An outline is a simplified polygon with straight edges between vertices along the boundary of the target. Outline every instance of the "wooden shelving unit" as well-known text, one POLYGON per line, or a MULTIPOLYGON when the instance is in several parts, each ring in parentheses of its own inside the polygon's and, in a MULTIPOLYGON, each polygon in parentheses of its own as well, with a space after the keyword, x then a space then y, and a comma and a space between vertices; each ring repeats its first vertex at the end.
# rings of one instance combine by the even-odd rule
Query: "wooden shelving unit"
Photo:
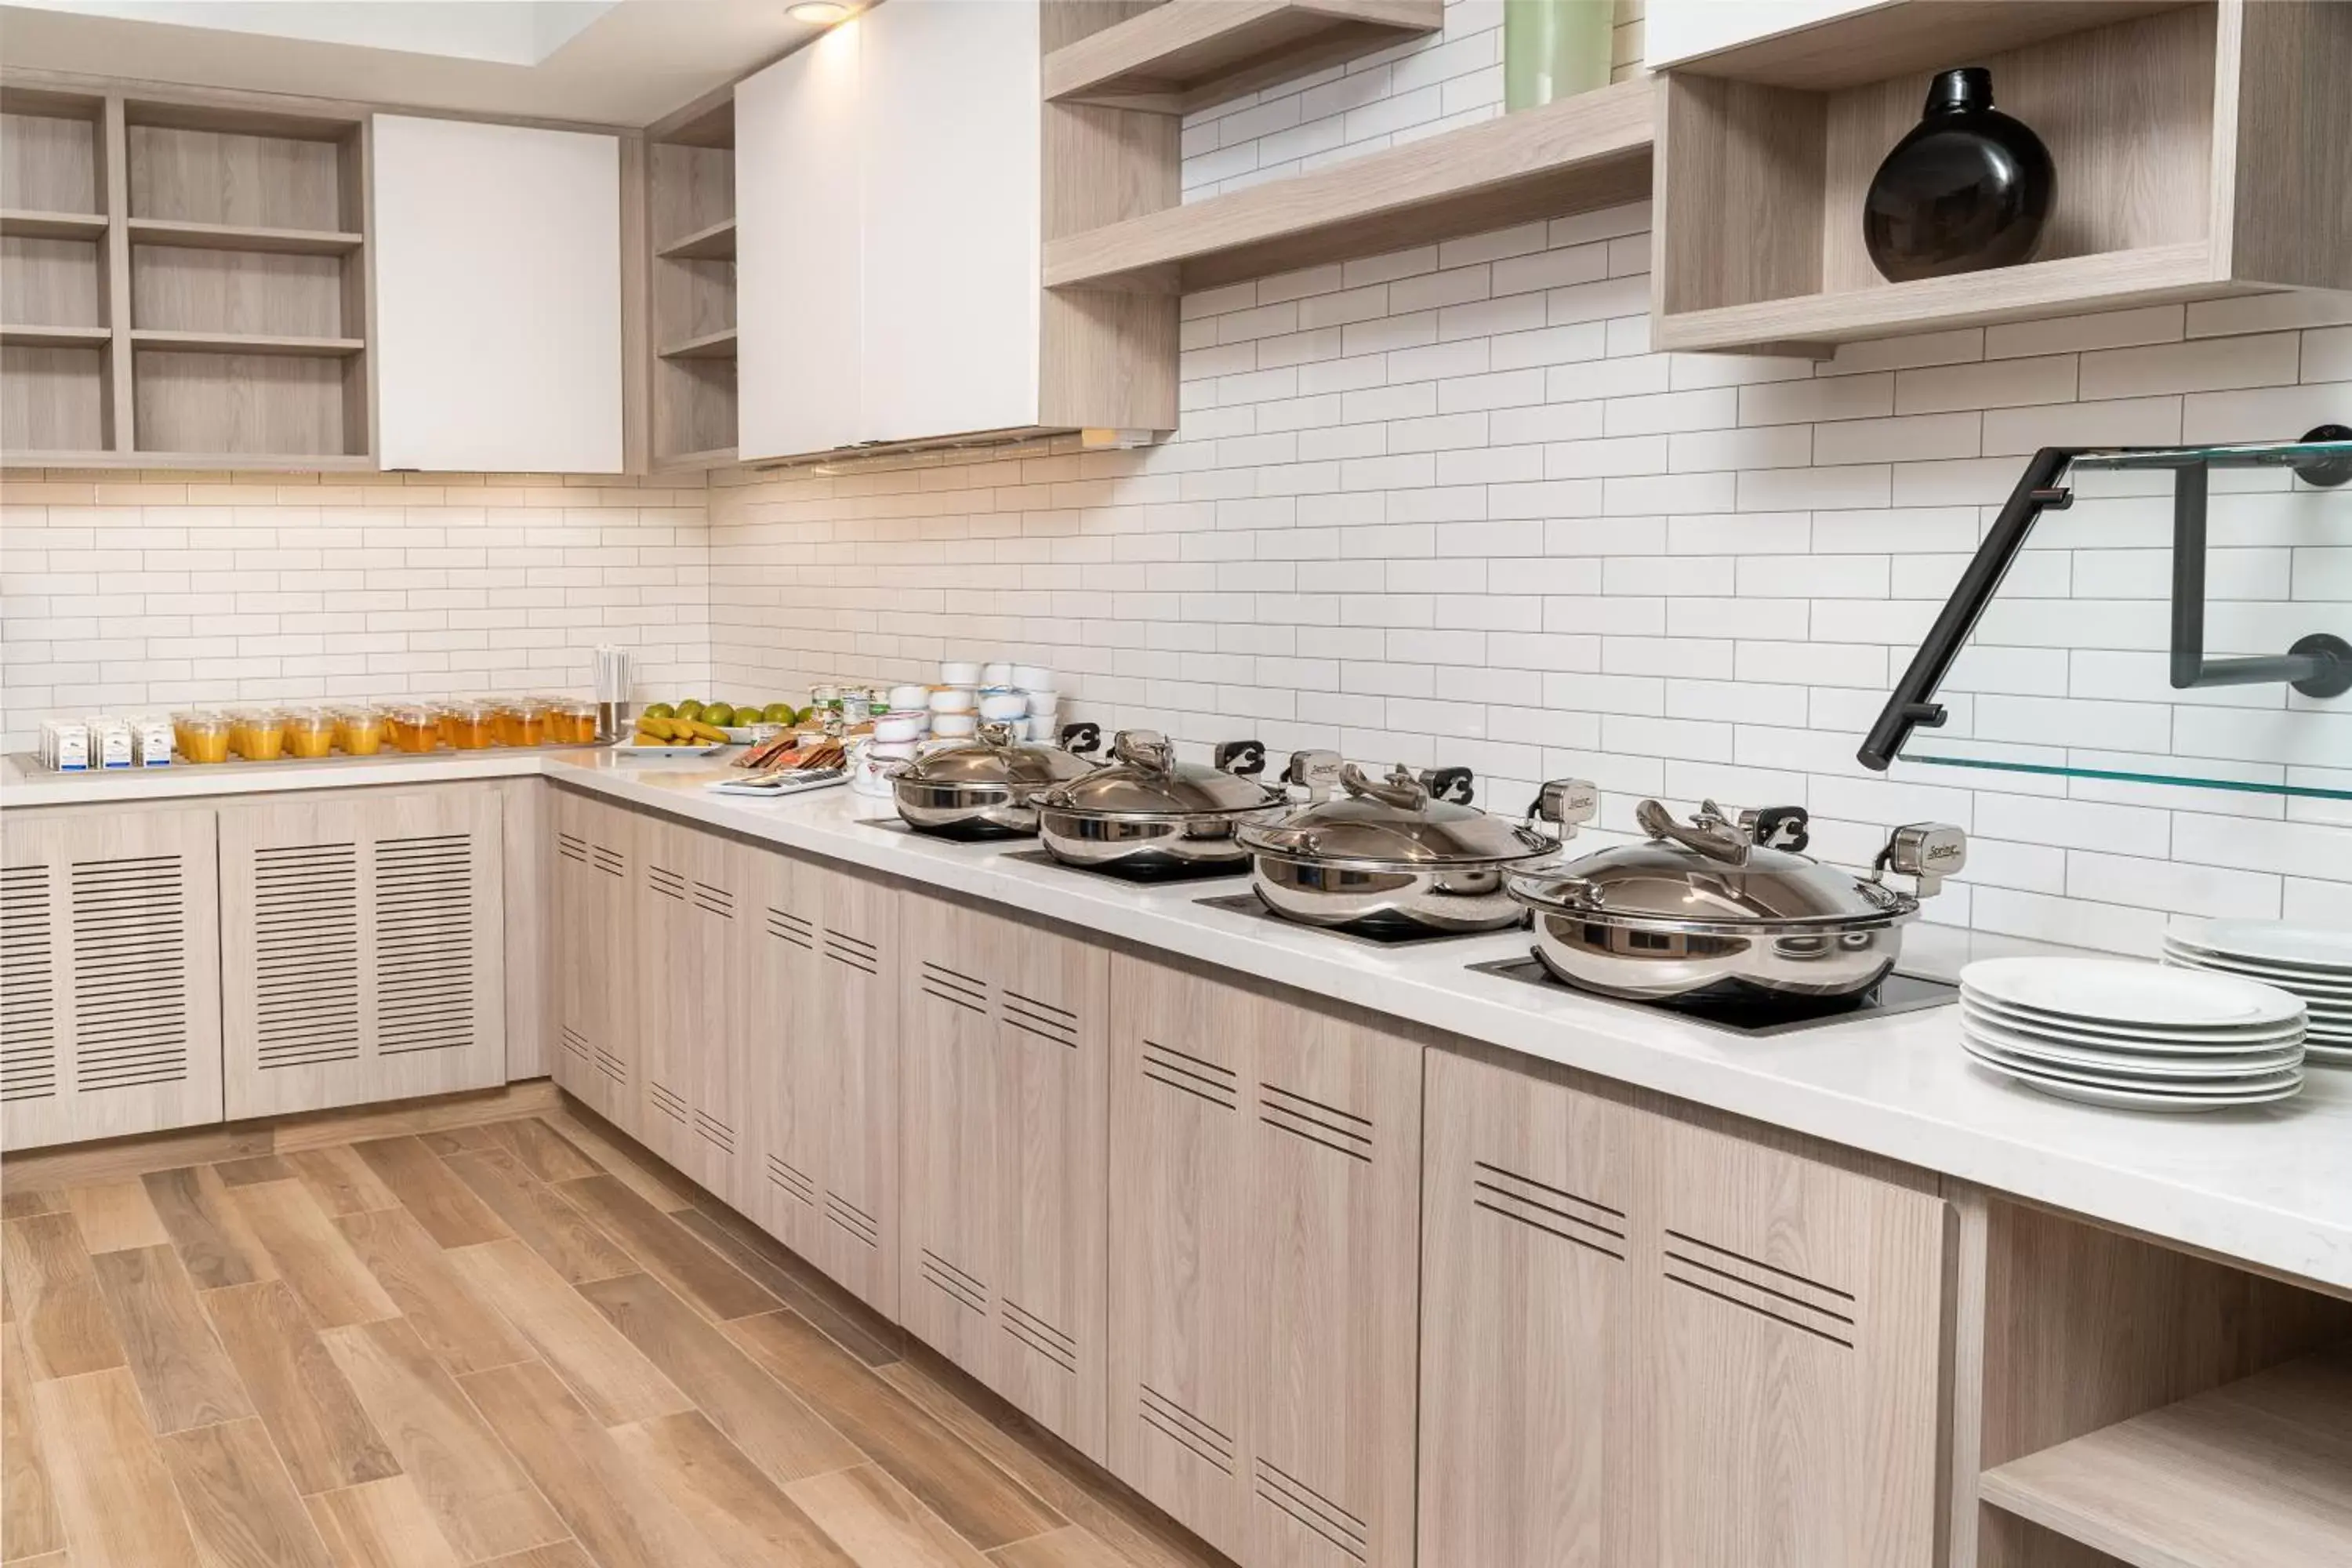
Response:
POLYGON ((0 83, 0 451, 99 452, 112 446, 117 429, 116 364, 111 328, 118 319, 110 281, 118 245, 110 232, 110 200, 120 193, 108 180, 108 105, 103 98, 27 89, 0 83))
POLYGON ((1164 209, 1045 242, 1044 275, 1050 289, 1186 290, 1641 199, 1651 191, 1652 83, 1633 80, 1344 163, 1319 171, 1164 209))
POLYGON ((296 468, 372 466, 367 366, 366 151, 362 111, 336 116, 241 107, 238 95, 63 90, 0 83, 0 349, 6 356, 0 453, 8 463, 83 467, 296 468))
POLYGON ((1047 101, 1082 103, 1178 115, 1439 30, 1444 23, 1444 0, 1171 0, 1049 52, 1043 63, 1043 90, 1047 101))
POLYGON ((2284 288, 2352 288, 2352 143, 2320 106, 2337 101, 2352 65, 2352 7, 2298 0, 2188 4, 2132 0, 2011 5, 1969 0, 1905 0, 1675 66, 1660 87, 1652 339, 1658 349, 1828 353, 1840 342, 2284 288), (1883 155, 1916 121, 1929 73, 1957 62, 1989 66, 1999 107, 2037 130, 2057 164, 2059 197, 2035 262, 1959 276, 1889 284, 1874 268, 1862 244, 1861 199, 1883 155))
POLYGON ((1980 1476, 1978 1493, 1984 1501, 2136 1568, 2339 1568, 2352 1537, 2352 1345, 2345 1345, 2225 1385, 1996 1467, 1980 1476))
POLYGON ((730 93, 649 129, 646 137, 646 214, 650 232, 651 462, 656 468, 708 468, 733 462, 736 446, 737 367, 733 102, 730 93))

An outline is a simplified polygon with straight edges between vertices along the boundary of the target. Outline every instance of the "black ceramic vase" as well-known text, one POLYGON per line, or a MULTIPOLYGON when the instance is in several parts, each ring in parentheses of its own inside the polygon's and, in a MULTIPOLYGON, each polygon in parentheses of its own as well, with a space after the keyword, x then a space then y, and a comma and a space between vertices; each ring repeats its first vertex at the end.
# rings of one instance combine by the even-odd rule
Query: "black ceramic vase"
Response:
POLYGON ((1901 281, 2013 265, 2032 258, 2054 199, 2057 177, 2048 149, 2028 126, 1993 108, 1990 70, 1972 67, 1944 71, 1930 85, 1922 120, 1889 153, 1868 186, 1864 213, 1864 245, 1876 268, 1889 280, 1901 281))

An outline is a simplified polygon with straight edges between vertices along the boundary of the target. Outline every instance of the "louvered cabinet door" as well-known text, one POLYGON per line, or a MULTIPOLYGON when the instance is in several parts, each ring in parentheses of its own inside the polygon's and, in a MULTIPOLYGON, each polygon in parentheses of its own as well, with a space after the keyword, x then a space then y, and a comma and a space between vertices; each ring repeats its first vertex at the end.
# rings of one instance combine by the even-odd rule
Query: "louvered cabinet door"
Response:
POLYGON ((750 947, 744 962, 747 1002, 736 1041, 743 1084, 744 1190, 734 1205, 772 1236, 805 1258, 816 1261, 822 1241, 819 1173, 825 1128, 824 1106, 808 1063, 814 1053, 816 951, 819 929, 814 873, 803 862, 779 852, 761 851, 751 866, 742 937, 750 947))
POLYGON ((992 1386, 1027 1415, 1097 1462, 1104 1458, 1106 1394, 1105 1328, 1108 1131, 1108 950, 1090 942, 1055 935, 1021 922, 992 918, 987 921, 992 985, 999 1256, 992 1386))
POLYGON ((1929 1568, 1935 1560, 1946 1208, 1941 1199, 1678 1122, 1664 1122, 1658 1139, 1649 1364, 1658 1466, 1647 1496, 1657 1563, 1682 1568, 1929 1568))
POLYGON ((430 791, 383 795, 352 793, 224 805, 218 812, 226 1114, 229 1120, 493 1087, 505 1079, 501 807, 493 789, 444 786, 430 791))
POLYGON ((551 847, 551 884, 553 907, 549 912, 553 952, 555 1036, 552 1075, 559 1085, 601 1112, 605 1107, 604 1079, 596 1064, 596 1043, 604 1038, 608 934, 601 906, 606 877, 593 862, 595 804, 582 795, 557 788, 549 803, 547 828, 551 847))
POLYGON ((223 1114, 215 822, 210 809, 151 811, 110 808, 89 812, 10 812, 0 850, 0 1146, 11 1151, 218 1121, 223 1114))
POLYGON ((1244 1563, 1403 1568, 1412 1562, 1417 1355, 1422 1064, 1419 1044, 1314 1011, 1259 998, 1254 1005, 1254 1071, 1243 1089, 1252 1135, 1248 1200, 1258 1318, 1252 1345, 1252 1504, 1244 1563))
POLYGON ((705 1188, 740 1208, 741 1185, 736 1177, 743 1129, 741 1059, 736 1048, 748 976, 741 967, 751 858, 761 852, 722 834, 688 830, 687 939, 693 956, 695 989, 674 1043, 681 1090, 688 1101, 688 1123, 677 1163, 705 1188))
POLYGON ((1254 1004, 1244 992, 1121 954, 1111 957, 1107 1466, 1113 1473, 1229 1557, 1241 1555, 1248 1510, 1248 1323, 1258 1284, 1244 1247, 1250 1235, 1244 1178, 1254 1121, 1244 1104, 1254 1004))
POLYGON ((796 875, 814 890, 818 944, 808 963, 814 1006, 801 1072, 818 1128, 821 1246, 812 1258, 834 1279, 883 1314, 897 1319, 901 1299, 900 894, 870 877, 804 865, 796 875))
POLYGON ((1642 1562, 1625 1501, 1642 1481, 1643 1376, 1638 1314, 1641 1261, 1633 1253, 1640 1113, 1517 1071, 1433 1048, 1427 1055, 1423 1192, 1419 1520, 1420 1562, 1458 1568, 1615 1568, 1642 1562))
POLYGON ((989 917, 945 900, 910 893, 900 900, 903 1217, 901 1321, 908 1330, 985 1383, 995 1380, 1001 1225, 1000 1162, 992 965, 997 948, 989 917))
POLYGON ((697 943, 692 901, 695 833, 664 819, 638 815, 631 825, 638 863, 633 889, 638 963, 635 1011, 639 1083, 634 1121, 623 1122, 642 1142, 673 1164, 687 1169, 693 1159, 691 1045, 702 1004, 704 957, 697 943))

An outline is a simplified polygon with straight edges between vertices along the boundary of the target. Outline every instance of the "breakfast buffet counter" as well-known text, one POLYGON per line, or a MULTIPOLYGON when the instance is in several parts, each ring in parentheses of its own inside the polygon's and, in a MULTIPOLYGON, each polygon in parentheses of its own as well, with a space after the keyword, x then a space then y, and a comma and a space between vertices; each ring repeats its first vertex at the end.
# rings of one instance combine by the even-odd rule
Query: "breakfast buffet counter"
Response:
MULTIPOLYGON (((29 807, 534 776, 737 835, 1025 912, 1931 1170, 1994 1191, 2352 1295, 2352 1071, 2315 1066, 2302 1095, 2277 1106, 2176 1116, 2111 1110, 2052 1100, 1976 1070, 1962 1053, 1955 1007, 1890 1014, 1762 1037, 1741 1037, 1664 1012, 1472 970, 1471 965, 1525 955, 1527 937, 1514 932, 1384 947, 1199 902, 1241 889, 1240 882, 1143 886, 1037 862, 1031 841, 970 844, 907 832, 887 802, 835 788, 772 802, 717 795, 703 787, 726 770, 705 759, 625 759, 598 749, 162 769, 137 777, 56 775, 9 765, 0 779, 0 806, 29 807)), ((1948 979, 1967 961, 2020 946, 1923 923, 1911 929, 1905 969, 1948 979)))

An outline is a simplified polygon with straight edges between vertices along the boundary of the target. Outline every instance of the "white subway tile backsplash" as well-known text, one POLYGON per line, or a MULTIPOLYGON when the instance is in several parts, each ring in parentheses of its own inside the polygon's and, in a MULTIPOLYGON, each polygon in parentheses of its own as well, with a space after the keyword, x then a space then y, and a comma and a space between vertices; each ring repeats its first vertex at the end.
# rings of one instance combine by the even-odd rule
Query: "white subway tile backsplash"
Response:
POLYGON ((2177 343, 2084 353, 2081 357, 2079 390, 2082 399, 2093 399, 2273 386, 2297 379, 2301 335, 2287 331, 2263 335, 2195 340, 2177 343))

